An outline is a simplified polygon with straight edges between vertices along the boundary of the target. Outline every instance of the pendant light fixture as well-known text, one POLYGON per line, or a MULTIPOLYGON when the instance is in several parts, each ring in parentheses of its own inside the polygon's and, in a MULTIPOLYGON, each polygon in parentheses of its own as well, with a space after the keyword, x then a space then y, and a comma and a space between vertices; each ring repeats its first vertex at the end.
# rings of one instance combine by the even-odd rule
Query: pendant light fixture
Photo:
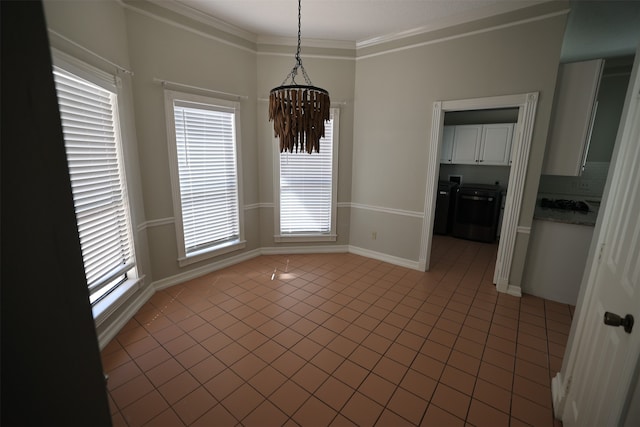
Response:
POLYGON ((313 86, 305 70, 300 56, 301 40, 301 0, 298 0, 298 30, 297 49, 295 57, 296 63, 281 85, 271 90, 269 100, 269 121, 274 121, 274 133, 280 140, 280 152, 287 151, 292 152, 305 151, 310 154, 314 151, 319 152, 319 138, 324 137, 325 129, 325 121, 330 119, 330 98, 327 90, 313 86), (300 69, 305 81, 305 85, 298 84, 295 79, 300 69))

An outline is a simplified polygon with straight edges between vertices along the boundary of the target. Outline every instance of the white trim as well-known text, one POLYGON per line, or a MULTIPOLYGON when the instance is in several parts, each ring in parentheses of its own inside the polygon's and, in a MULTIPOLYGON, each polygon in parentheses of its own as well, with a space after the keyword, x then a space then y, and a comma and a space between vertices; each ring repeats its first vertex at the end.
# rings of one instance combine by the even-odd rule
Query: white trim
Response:
POLYGON ((138 311, 153 295, 155 291, 152 285, 148 285, 140 295, 127 306, 124 311, 107 326, 103 331, 98 334, 98 342, 100 350, 101 350, 112 340, 131 318, 133 318, 138 311))
POLYGON ((289 254, 293 255, 297 254, 332 253, 349 253, 349 246, 345 245, 325 245, 321 246, 290 246, 272 247, 260 248, 260 255, 284 255, 289 254))
POLYGON ((261 255, 261 249, 254 249, 228 258, 210 263, 204 266, 200 267, 166 278, 153 282, 150 286, 156 291, 158 291, 202 276, 221 269, 246 261, 261 255))
MULTIPOLYGON (((129 3, 127 2, 122 2, 123 6, 128 9, 140 14, 172 26, 221 43, 252 53, 257 53, 256 49, 249 48, 241 44, 230 41, 224 38, 215 36, 205 32, 197 30, 189 26, 181 24, 169 18, 162 17, 152 12, 146 11, 134 6, 136 2, 129 3)), ((252 42, 243 38, 247 42, 255 45, 255 42, 252 42)), ((233 34, 226 33, 233 36, 233 34)))
POLYGON ((187 256, 178 257, 178 263, 180 267, 187 266, 202 261, 236 251, 246 248, 246 240, 233 240, 235 241, 227 242, 211 247, 206 248, 201 251, 199 251, 187 256))
POLYGON ((520 234, 526 234, 530 235, 531 233, 531 227, 529 226, 519 226, 516 228, 516 232, 520 234))
POLYGON ((111 292, 92 307, 92 313, 96 327, 99 326, 107 319, 135 293, 139 288, 144 279, 144 275, 143 277, 128 280, 118 286, 111 292))
POLYGON ((419 263, 422 271, 426 271, 429 266, 431 251, 431 247, 432 233, 435 215, 435 209, 440 163, 444 125, 444 115, 442 112, 442 102, 434 102, 433 107, 429 151, 429 156, 427 160, 427 173, 426 190, 424 202, 424 213, 419 258, 419 263))
POLYGON ((501 14, 514 12, 526 7, 537 4, 534 2, 521 2, 517 3, 513 2, 508 4, 506 9, 504 3, 487 8, 479 9, 474 12, 472 16, 462 20, 450 17, 439 19, 437 23, 426 26, 422 26, 408 30, 400 31, 384 35, 358 41, 355 46, 358 48, 365 48, 420 35, 445 29, 454 26, 468 24, 472 22, 493 17, 501 14))
POLYGON ((165 8, 171 11, 229 34, 235 36, 239 37, 254 43, 257 41, 257 36, 251 32, 222 20, 214 16, 191 7, 186 4, 173 0, 163 0, 161 5, 157 3, 154 5, 165 8))
POLYGON ((206 265, 153 282, 148 286, 144 290, 117 318, 112 321, 106 329, 99 334, 98 339, 101 350, 114 338, 122 328, 156 292, 188 281, 222 269, 254 258, 263 255, 289 255, 323 253, 350 253, 378 260, 399 266, 417 270, 420 270, 418 262, 349 245, 326 245, 322 246, 297 246, 265 247, 248 251, 228 258, 210 263, 206 265))
MULTIPOLYGON (((416 48, 449 41, 457 39, 476 35, 488 32, 495 31, 515 26, 529 23, 551 18, 569 13, 571 9, 566 9, 560 11, 508 23, 457 34, 451 36, 443 37, 418 43, 411 44, 395 48, 360 56, 356 56, 356 61, 369 58, 416 48)), ((369 47, 388 42, 394 39, 389 40, 385 40, 366 46, 369 47)), ((397 38, 401 39, 406 37, 429 33, 429 31, 425 31, 422 33, 412 34, 408 36, 397 38)), ((357 45, 358 50, 365 47, 358 44, 357 45)))
MULTIPOLYGON (((244 209, 247 210, 255 209, 270 208, 275 208, 275 203, 271 202, 267 202, 263 203, 254 203, 245 205, 244 209)), ((349 208, 353 207, 353 204, 349 202, 340 202, 336 203, 336 208, 349 208)), ((362 209, 366 209, 370 206, 366 205, 360 205, 362 209)), ((371 206, 371 210, 377 210, 375 207, 371 206)), ((411 212, 409 211, 399 211, 402 212, 411 212)), ((383 209, 389 209, 387 208, 380 208, 383 209)), ((173 218, 170 219, 173 221, 173 218)))
POLYGON ((255 203, 251 204, 245 205, 244 209, 247 210, 257 209, 268 208, 272 208, 276 205, 273 203, 255 203))
POLYGON ((555 418, 560 419, 562 418, 562 404, 566 396, 566 387, 563 381, 562 372, 558 372, 552 379, 551 385, 552 397, 552 402, 554 413, 555 418))
MULTIPOLYGON (((331 54, 305 54, 300 57, 307 58, 319 59, 342 60, 355 61, 357 58, 354 56, 330 55, 331 54)), ((257 55, 273 56, 292 57, 292 53, 280 52, 258 51, 257 55)))
POLYGON ((117 72, 122 72, 128 74, 132 76, 135 74, 130 70, 98 54, 78 43, 65 36, 50 28, 47 29, 50 35, 56 37, 73 46, 87 53, 109 65, 115 68, 117 72))
MULTIPOLYGON (((362 49, 377 46, 396 41, 431 33, 455 26, 468 24, 500 15, 506 13, 516 12, 532 4, 526 4, 516 7, 511 7, 507 10, 500 10, 496 7, 494 12, 485 13, 481 16, 474 16, 462 22, 445 22, 438 25, 425 26, 403 31, 388 34, 354 42, 318 39, 305 39, 301 46, 319 48, 352 50, 357 57, 346 57, 327 55, 323 56, 303 55, 308 57, 357 60, 384 54, 465 37, 546 19, 569 13, 569 8, 537 16, 503 24, 419 43, 358 57, 357 52, 362 49)), ((292 37, 283 37, 258 35, 242 28, 228 23, 218 18, 172 0, 165 2, 161 5, 154 3, 155 7, 160 7, 205 25, 213 29, 243 40, 256 47, 252 49, 239 43, 201 31, 175 21, 171 18, 161 16, 157 13, 142 9, 134 1, 118 1, 126 8, 165 23, 211 39, 255 53, 260 54, 260 45, 295 46, 297 41, 292 37)), ((292 54, 281 54, 288 56, 292 54)))
POLYGON ((519 108, 519 114, 511 152, 512 159, 506 200, 494 276, 494 281, 498 291, 517 295, 521 293, 519 286, 508 285, 519 220, 532 136, 538 97, 538 92, 531 93, 472 99, 434 102, 427 169, 427 178, 424 203, 425 213, 423 220, 419 266, 426 269, 429 267, 435 206, 436 191, 441 145, 444 123, 444 112, 496 108, 519 108))
POLYGON ((420 270, 420 265, 419 261, 410 260, 371 250, 351 245, 349 245, 349 253, 351 253, 385 262, 399 266, 408 268, 416 270, 420 270))
MULTIPOLYGON (((350 41, 319 39, 308 39, 306 38, 301 41, 301 47, 320 48, 328 48, 350 50, 355 51, 357 46, 356 42, 350 41)), ((293 37, 281 37, 275 36, 257 35, 257 44, 262 45, 293 46, 297 46, 297 39, 293 37)))
POLYGON ((237 100, 246 100, 250 97, 246 95, 235 94, 201 87, 162 79, 158 78, 153 78, 153 82, 160 84, 163 88, 168 89, 185 89, 193 91, 203 92, 214 95, 223 97, 234 98, 237 100))
POLYGON ((518 297, 522 297, 522 293, 521 288, 520 286, 512 285, 508 285, 507 288, 506 293, 510 295, 518 297))
POLYGON ((178 213, 173 220, 175 226, 178 255, 178 265, 184 266, 237 250, 243 249, 246 245, 244 234, 244 214, 243 185, 242 148, 240 108, 240 102, 227 100, 194 94, 170 90, 164 88, 164 100, 169 166, 174 213, 178 213), (182 200, 180 190, 180 181, 177 150, 176 131, 175 118, 174 120, 175 101, 196 105, 200 104, 220 110, 226 110, 233 111, 235 138, 233 142, 235 146, 236 164, 236 180, 238 208, 238 229, 239 235, 236 240, 218 245, 212 246, 192 254, 188 255, 186 251, 184 236, 184 229, 182 215, 182 200))
POLYGON ((159 219, 151 220, 146 221, 136 226, 137 231, 142 231, 149 228, 161 226, 174 224, 174 217, 166 217, 168 218, 163 218, 159 219))
POLYGON ((383 207, 351 202, 353 203, 349 204, 351 208, 354 208, 366 210, 397 215, 419 218, 423 218, 424 216, 423 212, 412 211, 406 210, 383 207))
POLYGON ((296 234, 288 235, 286 234, 274 235, 274 242, 314 242, 333 241, 337 241, 337 234, 333 233, 327 234, 314 233, 316 234, 296 234))
POLYGON ((508 283, 510 275, 515 247, 518 223, 520 216, 529 159, 531 142, 533 138, 533 132, 539 92, 534 92, 524 95, 524 101, 519 105, 518 121, 512 145, 511 160, 512 160, 505 206, 495 271, 494 276, 494 281, 497 285, 498 292, 509 292, 509 289, 499 284, 508 283))
MULTIPOLYGON (((118 85, 118 77, 111 73, 102 70, 60 50, 51 47, 53 65, 57 66, 74 75, 90 82, 112 93, 115 93, 118 98, 121 96, 118 85)), ((120 120, 119 115, 117 120, 120 120)))

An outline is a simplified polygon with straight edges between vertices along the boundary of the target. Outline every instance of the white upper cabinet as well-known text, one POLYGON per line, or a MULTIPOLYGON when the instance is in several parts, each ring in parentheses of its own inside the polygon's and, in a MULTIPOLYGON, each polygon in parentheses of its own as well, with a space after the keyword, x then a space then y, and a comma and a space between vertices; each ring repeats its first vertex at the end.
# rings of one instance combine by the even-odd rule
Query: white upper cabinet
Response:
POLYGON ((443 163, 448 163, 448 164, 452 163, 453 146, 454 136, 454 126, 445 126, 443 130, 443 136, 440 162, 443 163))
POLYGON ((445 132, 443 136, 443 154, 441 157, 441 163, 467 164, 486 165, 510 165, 511 148, 514 128, 514 123, 501 123, 499 124, 445 126, 445 132), (452 134, 453 134, 451 151, 452 155, 451 160, 445 158, 445 150, 450 142, 446 140, 446 136, 452 134))
POLYGON ((551 119, 542 173, 546 175, 558 175, 577 176, 581 174, 586 157, 597 106, 596 102, 604 61, 599 59, 595 60, 561 64, 559 68, 552 118, 551 119))
POLYGON ((477 163, 480 144, 482 133, 482 125, 460 125, 455 127, 453 151, 453 163, 458 164, 473 164, 477 163))
POLYGON ((482 141, 479 156, 479 162, 486 165, 509 165, 514 125, 512 124, 491 124, 489 125, 483 125, 482 141))

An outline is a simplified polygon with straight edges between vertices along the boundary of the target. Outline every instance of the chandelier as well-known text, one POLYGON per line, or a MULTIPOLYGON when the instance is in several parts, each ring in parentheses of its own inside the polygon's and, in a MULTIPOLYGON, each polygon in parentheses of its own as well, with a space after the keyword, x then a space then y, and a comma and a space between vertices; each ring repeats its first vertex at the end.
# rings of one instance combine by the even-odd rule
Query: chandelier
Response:
POLYGON ((300 56, 301 36, 301 0, 298 0, 298 29, 297 50, 295 56, 296 63, 281 85, 271 90, 269 98, 269 120, 274 122, 274 135, 280 139, 280 152, 286 151, 291 152, 305 151, 310 154, 314 151, 319 152, 319 139, 325 136, 325 121, 330 119, 330 98, 327 90, 313 86, 305 70, 300 56), (306 84, 299 84, 294 80, 300 69, 306 84))

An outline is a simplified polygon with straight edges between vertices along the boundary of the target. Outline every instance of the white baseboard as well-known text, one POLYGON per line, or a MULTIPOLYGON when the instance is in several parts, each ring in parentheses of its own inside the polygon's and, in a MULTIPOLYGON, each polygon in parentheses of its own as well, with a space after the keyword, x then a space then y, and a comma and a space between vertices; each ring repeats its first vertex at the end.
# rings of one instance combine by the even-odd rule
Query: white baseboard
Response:
POLYGON ((522 293, 521 288, 520 286, 512 285, 508 285, 506 293, 510 295, 518 297, 522 297, 522 293))
POLYGON ((393 256, 350 245, 321 245, 317 246, 293 246, 271 247, 256 249, 216 262, 182 273, 153 282, 135 299, 127 307, 119 316, 111 321, 109 325, 98 337, 100 349, 104 348, 117 334, 122 328, 153 295, 157 291, 185 282, 256 257, 262 255, 297 254, 324 253, 352 253, 396 265, 420 271, 420 262, 393 256))
POLYGON ((565 388, 563 383, 562 374, 563 373, 559 372, 553 377, 551 385, 552 397, 552 401, 554 413, 555 418, 561 419, 562 413, 562 409, 564 405, 565 395, 565 388))
POLYGON ((153 284, 150 284, 135 299, 128 304, 124 303, 125 309, 119 316, 113 319, 110 319, 109 325, 98 335, 98 340, 100 351, 113 339, 124 326, 150 298, 154 295, 155 291, 153 284))
POLYGON ((220 261, 213 262, 201 267, 156 281, 151 284, 155 291, 164 289, 202 276, 215 271, 243 262, 261 255, 261 249, 255 249, 250 251, 242 253, 238 255, 230 257, 220 261))
POLYGON ((396 265, 420 271, 425 271, 420 269, 420 262, 418 261, 410 260, 366 249, 350 245, 349 246, 349 253, 351 253, 363 256, 396 265))
POLYGON ((349 246, 345 245, 319 245, 317 246, 292 246, 270 247, 264 247, 260 249, 261 255, 269 255, 292 254, 300 254, 323 253, 349 253, 349 246))

